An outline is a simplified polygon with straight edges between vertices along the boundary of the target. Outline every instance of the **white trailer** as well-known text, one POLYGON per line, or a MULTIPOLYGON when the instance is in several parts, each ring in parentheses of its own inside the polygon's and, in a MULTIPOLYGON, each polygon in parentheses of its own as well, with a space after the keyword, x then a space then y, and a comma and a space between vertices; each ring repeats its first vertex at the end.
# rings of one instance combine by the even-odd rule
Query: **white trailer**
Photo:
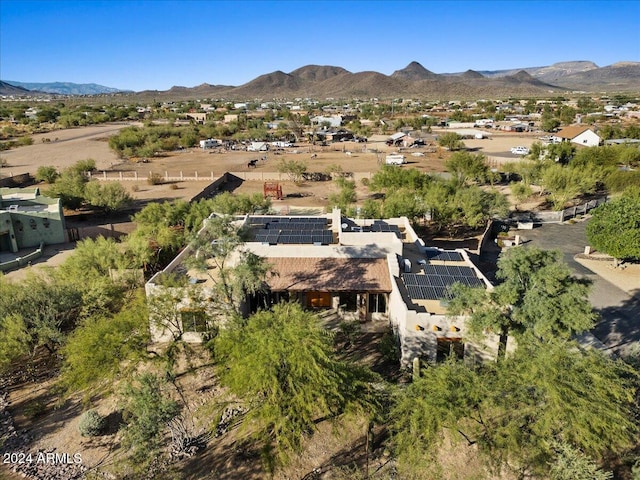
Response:
POLYGON ((205 140, 201 140, 200 143, 200 147, 203 149, 214 148, 222 144, 221 143, 220 141, 216 139, 207 139, 205 140))
POLYGON ((385 164, 389 165, 401 165, 405 163, 405 156, 400 154, 391 154, 386 156, 385 164))

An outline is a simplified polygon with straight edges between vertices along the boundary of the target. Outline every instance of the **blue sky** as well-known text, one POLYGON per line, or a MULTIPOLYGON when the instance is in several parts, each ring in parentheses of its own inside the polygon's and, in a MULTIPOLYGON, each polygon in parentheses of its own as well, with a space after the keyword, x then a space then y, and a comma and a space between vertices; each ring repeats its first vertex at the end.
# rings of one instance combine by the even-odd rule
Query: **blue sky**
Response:
POLYGON ((474 70, 491 70, 548 65, 559 61, 590 60, 602 67, 620 61, 640 61, 640 1, 400 1, 165 1, 151 0, 109 1, 0 0, 0 79, 27 82, 53 82, 96 83, 107 86, 138 91, 146 89, 166 90, 175 85, 192 87, 202 83, 240 85, 264 73, 280 70, 288 72, 309 64, 341 66, 352 72, 371 70, 389 74, 415 60, 436 74, 474 70))

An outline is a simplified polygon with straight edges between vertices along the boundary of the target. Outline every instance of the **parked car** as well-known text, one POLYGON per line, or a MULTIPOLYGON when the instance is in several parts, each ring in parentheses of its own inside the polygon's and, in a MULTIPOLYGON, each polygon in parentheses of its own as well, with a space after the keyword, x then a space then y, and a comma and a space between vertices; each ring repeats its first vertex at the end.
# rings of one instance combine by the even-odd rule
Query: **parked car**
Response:
POLYGON ((511 153, 518 155, 526 155, 530 153, 530 151, 527 147, 521 146, 517 146, 512 148, 511 149, 511 153))

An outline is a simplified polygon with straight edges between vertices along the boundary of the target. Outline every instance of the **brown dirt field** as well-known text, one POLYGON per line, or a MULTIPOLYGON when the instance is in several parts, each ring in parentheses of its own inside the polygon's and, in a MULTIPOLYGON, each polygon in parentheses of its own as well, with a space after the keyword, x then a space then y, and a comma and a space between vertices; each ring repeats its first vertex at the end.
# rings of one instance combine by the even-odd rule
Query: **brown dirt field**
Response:
MULTIPOLYGON (((277 171, 277 166, 281 159, 304 161, 310 172, 324 172, 332 165, 338 165, 345 171, 363 175, 376 173, 386 154, 398 151, 384 144, 385 135, 375 135, 369 143, 342 142, 323 147, 304 143, 283 152, 234 152, 216 153, 195 148, 184 150, 153 158, 149 163, 136 163, 120 159, 108 147, 108 137, 130 124, 109 124, 97 126, 69 129, 33 135, 34 144, 3 152, 1 156, 8 164, 0 172, 0 176, 30 172, 33 176, 39 166, 50 165, 60 170, 69 167, 79 160, 90 158, 95 160, 99 172, 107 171, 110 176, 122 175, 131 179, 135 172, 141 180, 127 180, 122 182, 135 199, 142 202, 172 200, 180 198, 189 200, 203 189, 210 180, 172 182, 159 185, 149 185, 145 179, 152 173, 163 175, 193 177, 197 171, 199 177, 215 178, 227 171, 267 176, 277 171), (247 161, 266 156, 266 161, 258 161, 257 168, 248 168, 247 161), (45 138, 51 139, 51 143, 42 143, 45 138)), ((281 181, 284 195, 290 197, 274 202, 274 209, 326 207, 328 195, 338 190, 332 182, 305 182, 300 186, 288 181, 281 181)), ((467 146, 490 157, 517 160, 509 151, 510 147, 518 145, 529 146, 535 139, 534 135, 495 132, 490 140, 464 140, 467 146)), ((426 172, 444 172, 444 160, 450 154, 439 148, 434 154, 424 149, 404 149, 408 166, 426 172), (419 152, 424 156, 413 156, 419 152)), ((236 191, 240 193, 262 192, 263 181, 247 180, 236 191)), ((365 199, 367 194, 358 181, 358 201, 365 199)))

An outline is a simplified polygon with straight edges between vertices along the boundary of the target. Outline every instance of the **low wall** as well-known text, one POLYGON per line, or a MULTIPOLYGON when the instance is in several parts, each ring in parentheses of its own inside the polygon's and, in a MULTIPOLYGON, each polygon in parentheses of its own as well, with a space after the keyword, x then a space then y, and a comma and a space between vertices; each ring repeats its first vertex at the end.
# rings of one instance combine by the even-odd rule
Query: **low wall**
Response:
POLYGON ((9 176, 0 178, 0 187, 7 187, 11 188, 28 186, 34 184, 35 180, 30 173, 26 173, 15 175, 9 173, 9 176))
POLYGON ((0 271, 4 272, 18 268, 27 265, 31 262, 40 257, 42 254, 44 244, 41 243, 39 248, 33 252, 22 257, 17 257, 16 259, 6 262, 0 263, 0 271))
POLYGON ((605 197, 592 200, 580 205, 568 208, 561 211, 526 212, 512 214, 511 219, 521 222, 548 223, 561 223, 570 219, 574 218, 579 215, 583 215, 587 213, 591 210, 607 202, 609 198, 605 197))

